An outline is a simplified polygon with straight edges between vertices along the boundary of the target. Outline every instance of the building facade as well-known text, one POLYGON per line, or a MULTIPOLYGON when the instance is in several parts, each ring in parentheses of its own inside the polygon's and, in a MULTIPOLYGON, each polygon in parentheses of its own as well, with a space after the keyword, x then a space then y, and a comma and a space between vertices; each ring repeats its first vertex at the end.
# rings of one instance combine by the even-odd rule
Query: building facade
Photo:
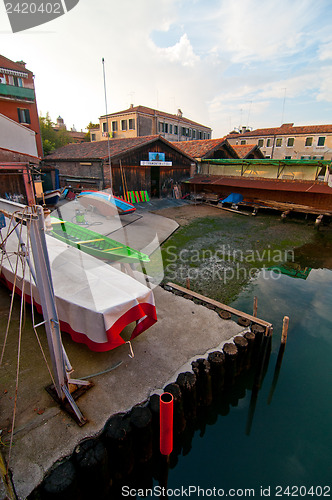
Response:
POLYGON ((175 116, 174 115, 146 107, 142 106, 132 106, 123 111, 102 116, 99 119, 99 128, 90 130, 90 136, 91 142, 105 140, 109 137, 112 139, 129 138, 153 135, 159 135, 169 141, 184 141, 196 139, 202 140, 207 139, 211 139, 212 133, 212 129, 206 126, 197 123, 184 117, 180 108, 175 116))
POLYGON ((14 122, 18 123, 35 134, 35 142, 38 156, 40 159, 43 155, 42 144, 39 125, 39 120, 35 93, 33 72, 27 70, 23 61, 15 62, 10 60, 5 57, 0 55, 0 113, 14 122))
POLYGON ((123 196, 126 191, 147 191, 150 197, 165 197, 172 196, 174 185, 180 185, 181 181, 190 177, 194 164, 194 160, 167 141, 158 135, 125 139, 115 139, 111 141, 86 142, 78 144, 71 143, 55 151, 45 158, 44 163, 48 166, 59 170, 60 186, 69 186, 73 189, 84 189, 91 188, 99 190, 111 187, 115 195, 123 196))
POLYGON ((251 130, 240 133, 232 133, 227 136, 228 141, 233 145, 239 145, 256 144, 261 150, 266 159, 272 159, 328 160, 332 160, 332 125, 295 126, 292 122, 275 128, 271 128, 251 130))

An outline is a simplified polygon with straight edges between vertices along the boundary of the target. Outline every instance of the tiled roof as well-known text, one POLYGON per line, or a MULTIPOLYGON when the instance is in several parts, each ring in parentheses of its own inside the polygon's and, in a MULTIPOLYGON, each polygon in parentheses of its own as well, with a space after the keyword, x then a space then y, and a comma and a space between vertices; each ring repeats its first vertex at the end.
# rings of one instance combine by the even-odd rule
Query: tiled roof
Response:
POLYGON ((332 125, 319 125, 297 126, 294 127, 294 123, 289 123, 287 124, 283 124, 281 127, 256 129, 242 134, 240 133, 235 134, 233 133, 227 135, 226 138, 235 138, 239 137, 243 138, 250 137, 254 137, 280 135, 294 135, 301 134, 305 135, 316 134, 321 134, 332 133, 332 125))
POLYGON ((168 145, 168 146, 173 147, 173 143, 169 142, 159 135, 153 135, 149 136, 143 136, 139 137, 107 140, 90 142, 72 143, 58 149, 46 157, 45 160, 79 160, 108 159, 108 143, 109 145, 111 158, 115 158, 149 143, 153 143, 160 140, 168 145))
POLYGON ((209 153, 212 153, 214 150, 223 145, 229 148, 230 146, 228 142, 223 137, 218 139, 197 140, 187 141, 172 142, 176 147, 185 153, 194 158, 202 158, 209 153))
POLYGON ((29 73, 31 74, 32 72, 25 68, 23 65, 13 61, 1 55, 0 56, 0 67, 17 71, 22 72, 29 73))
MULTIPOLYGON (((184 117, 181 117, 176 114, 171 114, 161 111, 157 110, 147 107, 139 105, 137 106, 131 107, 122 111, 117 112, 109 114, 107 116, 110 117, 128 114, 137 112, 138 113, 161 117, 162 118, 166 118, 170 119, 174 121, 179 121, 183 123, 187 123, 189 125, 202 127, 211 130, 210 127, 200 124, 184 117)), ((99 118, 106 118, 106 115, 104 115, 99 118)))
MULTIPOLYGON (((254 153, 255 151, 260 152, 259 147, 258 149, 257 145, 251 144, 248 144, 244 145, 232 145, 233 148, 237 154, 240 159, 245 159, 250 153, 254 153)), ((262 153, 260 156, 264 156, 262 153)))

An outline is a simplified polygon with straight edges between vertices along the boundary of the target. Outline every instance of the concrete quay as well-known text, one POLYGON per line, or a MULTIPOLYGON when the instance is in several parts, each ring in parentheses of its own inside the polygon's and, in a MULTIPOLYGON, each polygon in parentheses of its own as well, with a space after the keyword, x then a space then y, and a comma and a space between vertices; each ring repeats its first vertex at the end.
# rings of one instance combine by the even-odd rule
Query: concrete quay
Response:
MULTIPOLYGON (((191 359, 207 356, 208 352, 217 349, 244 329, 233 321, 222 320, 216 312, 156 286, 154 290, 158 319, 156 324, 133 341, 134 358, 129 356, 130 350, 127 344, 105 353, 93 353, 86 346, 72 342, 69 335, 63 334, 63 343, 75 371, 72 377, 79 378, 85 377, 95 385, 76 402, 88 422, 80 428, 55 402, 45 390, 51 381, 28 320, 24 334, 16 420, 9 466, 13 475, 13 481, 19 498, 24 499, 41 482, 46 471, 58 460, 70 454, 82 439, 99 434, 108 419, 114 413, 126 411, 146 399, 153 393, 160 390, 170 381, 175 381, 177 374, 188 369, 191 359)), ((151 234, 156 232, 160 245, 178 226, 174 221, 151 213, 142 209, 138 218, 129 225, 123 236, 128 242, 130 230, 137 245, 130 241, 130 245, 140 250, 146 247, 146 241, 151 241, 151 234)), ((3 440, 8 441, 11 422, 12 404, 15 387, 16 353, 17 335, 12 335, 7 348, 4 365, 0 368, 2 413, 0 419, 3 440)), ((9 301, 9 293, 1 286, 0 295, 0 311, 3 316, 9 301)), ((132 329, 131 325, 124 330, 124 338, 129 337, 132 329)), ((3 454, 7 460, 8 447, 3 447, 3 454)), ((113 238, 119 240, 120 232, 111 234, 113 238)), ((19 307, 19 302, 15 306, 14 314, 18 315, 19 307)), ((4 490, 0 485, 0 495, 4 499, 4 490)), ((47 351, 46 339, 42 338, 43 345, 47 351)))

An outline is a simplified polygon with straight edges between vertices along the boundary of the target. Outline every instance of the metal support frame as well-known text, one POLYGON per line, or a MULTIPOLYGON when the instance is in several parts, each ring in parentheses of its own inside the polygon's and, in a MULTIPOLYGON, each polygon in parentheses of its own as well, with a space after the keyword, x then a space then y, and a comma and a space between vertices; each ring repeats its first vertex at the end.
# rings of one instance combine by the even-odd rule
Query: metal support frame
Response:
POLYGON ((86 421, 75 402, 69 390, 69 384, 73 383, 77 385, 85 386, 90 385, 90 382, 77 380, 71 380, 69 374, 66 369, 66 365, 72 371, 71 365, 62 345, 59 321, 56 306, 50 264, 47 250, 44 226, 44 216, 42 207, 37 206, 36 211, 37 217, 31 217, 30 236, 31 247, 33 256, 36 283, 39 293, 44 320, 44 324, 47 336, 49 350, 51 358, 56 393, 59 400, 64 403, 66 399, 69 403, 80 425, 83 425, 86 421))

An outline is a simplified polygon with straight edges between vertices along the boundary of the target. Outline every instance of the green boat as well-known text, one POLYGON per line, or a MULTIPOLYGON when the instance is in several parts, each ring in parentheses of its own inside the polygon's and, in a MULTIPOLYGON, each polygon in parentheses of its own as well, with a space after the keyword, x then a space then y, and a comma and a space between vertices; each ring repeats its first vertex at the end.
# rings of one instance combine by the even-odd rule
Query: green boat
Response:
POLYGON ((149 256, 123 244, 91 230, 73 223, 51 217, 52 229, 50 233, 53 237, 100 259, 112 261, 119 261, 129 263, 134 263, 139 261, 146 262, 150 261, 149 256))

